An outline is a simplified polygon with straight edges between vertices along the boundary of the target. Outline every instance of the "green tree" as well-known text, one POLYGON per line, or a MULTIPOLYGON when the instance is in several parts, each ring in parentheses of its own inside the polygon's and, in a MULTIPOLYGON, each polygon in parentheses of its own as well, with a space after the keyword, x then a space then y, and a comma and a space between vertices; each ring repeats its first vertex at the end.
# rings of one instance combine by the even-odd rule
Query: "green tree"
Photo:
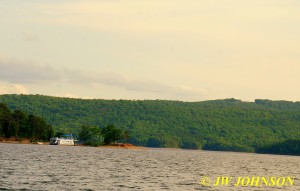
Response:
POLYGON ((53 131, 52 126, 47 124, 44 120, 43 118, 33 115, 29 115, 28 118, 28 124, 30 128, 30 132, 31 132, 30 138, 34 140, 49 140, 50 137, 53 136, 53 131))
POLYGON ((105 127, 101 130, 102 135, 103 133, 104 139, 104 144, 109 144, 118 140, 122 138, 122 130, 118 128, 113 125, 109 125, 105 127))
POLYGON ((47 124, 45 120, 41 117, 36 116, 34 115, 30 115, 28 116, 27 114, 20 110, 16 110, 13 112, 8 108, 6 104, 0 103, 0 136, 5 136, 6 138, 15 137, 29 138, 35 140, 41 139, 44 140, 49 140, 49 139, 53 134, 53 129, 51 125, 47 124))
POLYGON ((12 114, 10 110, 7 106, 6 104, 0 103, 0 119, 1 125, 0 123, 1 129, 1 134, 2 134, 7 138, 8 138, 14 135, 14 133, 13 122, 14 122, 12 114))
POLYGON ((79 138, 85 145, 89 145, 96 146, 102 145, 103 141, 103 137, 99 128, 97 127, 92 126, 82 125, 79 134, 79 138))
POLYGON ((14 125, 14 131, 15 129, 14 136, 17 137, 26 137, 27 131, 28 131, 27 126, 27 116, 23 111, 19 110, 15 110, 13 113, 14 125))
POLYGON ((90 127, 86 125, 82 125, 79 133, 79 139, 85 143, 90 137, 92 133, 90 130, 90 127))

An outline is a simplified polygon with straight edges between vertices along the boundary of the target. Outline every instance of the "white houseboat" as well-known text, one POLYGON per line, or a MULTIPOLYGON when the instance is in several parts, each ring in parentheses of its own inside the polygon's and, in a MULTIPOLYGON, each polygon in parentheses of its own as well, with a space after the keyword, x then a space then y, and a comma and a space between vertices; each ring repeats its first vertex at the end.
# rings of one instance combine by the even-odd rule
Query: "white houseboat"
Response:
POLYGON ((50 145, 68 145, 73 146, 75 145, 75 141, 72 135, 73 134, 65 134, 60 137, 56 137, 50 138, 50 145))

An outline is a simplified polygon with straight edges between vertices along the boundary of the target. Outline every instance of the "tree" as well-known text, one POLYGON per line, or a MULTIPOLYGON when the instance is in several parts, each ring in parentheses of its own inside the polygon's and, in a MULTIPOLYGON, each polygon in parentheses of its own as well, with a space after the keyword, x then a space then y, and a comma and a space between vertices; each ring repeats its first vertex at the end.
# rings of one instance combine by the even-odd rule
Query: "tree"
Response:
POLYGON ((122 130, 118 128, 117 128, 113 125, 109 125, 105 127, 101 130, 102 135, 103 133, 104 139, 104 144, 109 144, 118 140, 122 137, 122 130))
POLYGON ((53 131, 52 126, 47 124, 44 120, 43 118, 33 115, 29 115, 28 118, 28 124, 31 129, 30 130, 31 134, 32 135, 28 136, 34 140, 49 140, 49 138, 53 135, 53 131))
POLYGON ((1 134, 2 134, 7 138, 8 138, 14 135, 13 123, 13 121, 14 123, 12 114, 10 110, 7 106, 6 104, 0 103, 0 119, 1 125, 0 123, 1 130, 1 134))
POLYGON ((84 142, 86 142, 88 140, 91 135, 90 127, 86 125, 82 125, 81 128, 81 129, 79 133, 79 139, 84 142))
POLYGON ((100 129, 97 127, 92 126, 82 125, 79 134, 79 139, 86 145, 98 146, 102 144, 103 142, 103 137, 102 137, 100 129))
POLYGON ((16 137, 20 136, 21 137, 26 137, 27 128, 26 130, 26 128, 27 124, 26 126, 27 120, 27 116, 23 111, 19 110, 15 110, 13 114, 14 124, 13 122, 14 126, 14 131, 15 129, 14 136, 16 137))

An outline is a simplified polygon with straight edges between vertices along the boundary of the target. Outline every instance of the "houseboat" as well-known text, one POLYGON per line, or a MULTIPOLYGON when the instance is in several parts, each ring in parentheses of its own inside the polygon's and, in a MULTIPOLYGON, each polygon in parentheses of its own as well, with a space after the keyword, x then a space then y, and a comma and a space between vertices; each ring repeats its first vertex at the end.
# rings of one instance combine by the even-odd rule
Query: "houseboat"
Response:
POLYGON ((50 138, 50 145, 66 145, 73 146, 75 145, 75 141, 72 135, 73 134, 65 134, 60 137, 54 137, 50 138))

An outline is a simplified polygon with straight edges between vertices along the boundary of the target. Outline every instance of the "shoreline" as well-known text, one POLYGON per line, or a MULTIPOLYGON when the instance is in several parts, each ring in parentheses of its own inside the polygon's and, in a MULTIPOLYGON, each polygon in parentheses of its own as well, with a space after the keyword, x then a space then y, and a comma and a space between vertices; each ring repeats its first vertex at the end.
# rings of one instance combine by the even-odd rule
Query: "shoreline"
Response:
MULTIPOLYGON (((181 148, 158 148, 150 147, 136 146, 131 144, 125 143, 116 143, 118 144, 104 145, 103 145, 95 147, 95 148, 117 149, 124 149, 137 150, 166 149, 170 150, 197 151, 219 152, 223 152, 235 154, 250 154, 267 155, 284 156, 295 157, 299 157, 299 155, 283 154, 266 153, 248 152, 225 151, 203 150, 183 149, 181 148)), ((42 142, 42 144, 40 144, 37 142, 30 142, 30 140, 29 139, 15 140, 9 140, 6 138, 4 138, 0 137, 0 144, 23 144, 42 145, 50 145, 49 142, 42 142)), ((94 147, 94 146, 79 144, 75 144, 74 146, 80 147, 94 147)), ((73 146, 63 145, 60 146, 67 147, 73 147, 73 146)), ((56 145, 51 145, 54 146, 58 146, 56 145)))
POLYGON ((106 145, 98 146, 98 148, 104 148, 115 149, 120 148, 124 149, 139 150, 145 150, 148 148, 144 147, 137 146, 131 145, 127 145, 127 144, 123 146, 115 145, 106 145))
MULTIPOLYGON (((9 144, 26 144, 43 145, 50 145, 49 142, 38 141, 34 142, 33 142, 29 139, 10 138, 6 138, 0 137, 0 143, 9 144)), ((124 143, 118 143, 114 144, 106 145, 96 146, 99 148, 115 148, 113 149, 119 148, 126 149, 139 150, 143 150, 147 149, 146 147, 142 147, 133 145, 132 144, 124 143)), ((75 144, 74 146, 92 147, 94 146, 92 146, 80 144, 75 144)))
POLYGON ((19 144, 35 144, 33 143, 32 143, 30 139, 22 138, 18 139, 20 138, 13 138, 15 137, 8 138, 0 137, 0 143, 4 143, 19 144))

